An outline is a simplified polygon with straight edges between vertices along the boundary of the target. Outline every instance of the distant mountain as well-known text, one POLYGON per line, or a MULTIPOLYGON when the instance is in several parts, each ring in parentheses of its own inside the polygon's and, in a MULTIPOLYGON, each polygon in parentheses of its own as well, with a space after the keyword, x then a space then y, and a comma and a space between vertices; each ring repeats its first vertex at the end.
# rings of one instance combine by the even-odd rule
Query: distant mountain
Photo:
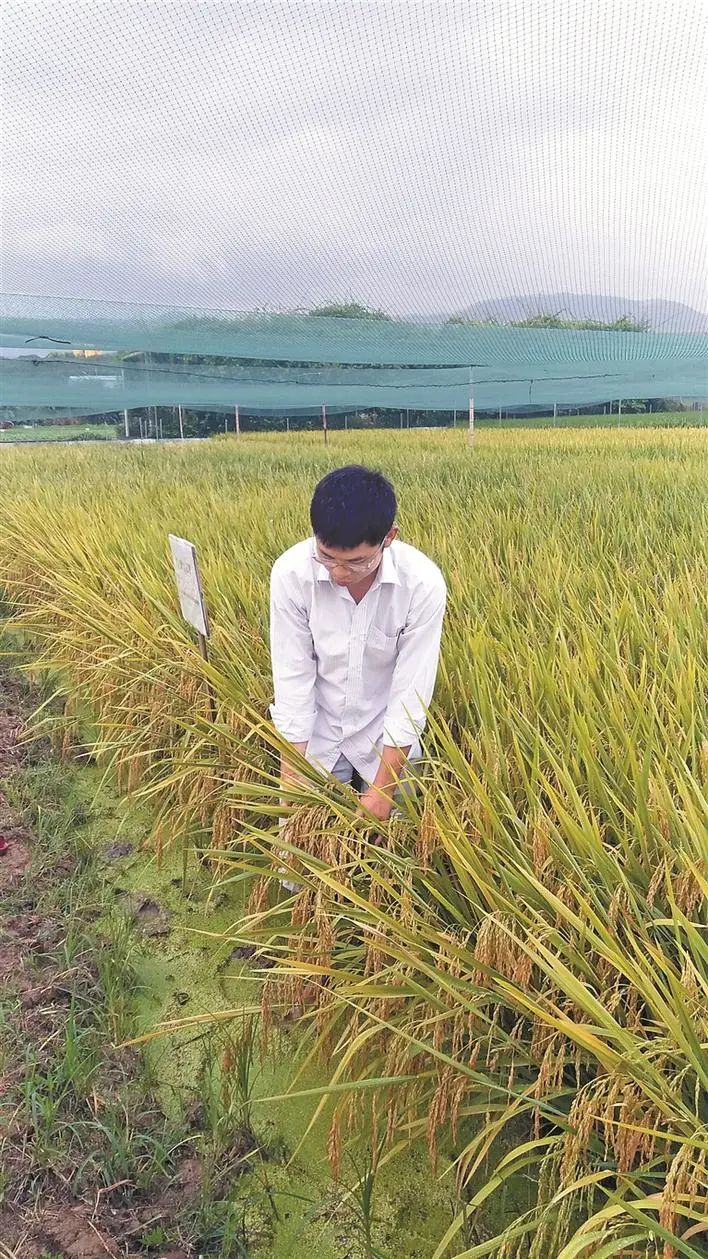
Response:
POLYGON ((708 315, 680 303, 658 299, 639 301, 615 296, 578 294, 563 292, 559 293, 492 299, 476 303, 459 312, 466 318, 477 320, 491 319, 501 322, 510 322, 526 319, 541 313, 559 314, 568 319, 593 319, 603 322, 611 322, 627 314, 637 321, 646 321, 652 331, 684 333, 708 333, 708 315))

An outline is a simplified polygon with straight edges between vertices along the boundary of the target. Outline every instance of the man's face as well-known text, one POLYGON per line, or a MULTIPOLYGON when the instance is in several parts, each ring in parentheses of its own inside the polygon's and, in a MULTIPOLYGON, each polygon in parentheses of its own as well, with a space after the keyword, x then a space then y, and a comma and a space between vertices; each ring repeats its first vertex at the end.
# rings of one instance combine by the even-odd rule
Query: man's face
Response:
POLYGON ((376 573, 381 562, 384 551, 396 537, 397 529, 394 525, 379 546, 363 543, 351 549, 344 549, 328 546, 319 539, 315 539, 315 555, 319 562, 325 565, 334 584, 345 587, 355 587, 376 573))

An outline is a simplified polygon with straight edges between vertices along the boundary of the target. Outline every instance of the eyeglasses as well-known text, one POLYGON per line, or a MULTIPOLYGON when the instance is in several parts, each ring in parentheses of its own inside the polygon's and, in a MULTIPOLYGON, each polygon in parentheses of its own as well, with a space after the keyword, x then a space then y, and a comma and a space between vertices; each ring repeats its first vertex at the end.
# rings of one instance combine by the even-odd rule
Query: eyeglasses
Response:
POLYGON ((339 567, 355 573, 365 574, 371 571, 383 553, 384 543, 380 545, 372 556, 346 561, 323 556, 315 542, 313 546, 313 557, 329 571, 339 567))

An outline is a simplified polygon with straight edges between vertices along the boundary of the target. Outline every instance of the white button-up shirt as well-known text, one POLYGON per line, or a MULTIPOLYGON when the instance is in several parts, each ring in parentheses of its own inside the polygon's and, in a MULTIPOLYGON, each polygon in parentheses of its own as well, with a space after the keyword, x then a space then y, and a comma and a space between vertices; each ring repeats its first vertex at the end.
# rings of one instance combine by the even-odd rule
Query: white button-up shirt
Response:
POLYGON ((271 573, 270 637, 275 699, 270 712, 276 729, 291 743, 307 743, 307 760, 330 772, 342 752, 367 783, 375 779, 383 744, 411 748, 411 756, 419 755, 419 741, 435 682, 447 588, 439 569, 428 557, 406 543, 395 541, 385 550, 373 585, 357 605, 348 590, 332 582, 326 568, 315 558, 314 538, 295 545, 276 560, 271 573))

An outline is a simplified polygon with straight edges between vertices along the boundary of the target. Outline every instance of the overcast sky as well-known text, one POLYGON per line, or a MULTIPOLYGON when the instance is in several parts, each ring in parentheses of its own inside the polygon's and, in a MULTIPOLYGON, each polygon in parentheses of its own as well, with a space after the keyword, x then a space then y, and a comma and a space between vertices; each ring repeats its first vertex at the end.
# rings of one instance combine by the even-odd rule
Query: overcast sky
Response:
POLYGON ((303 307, 347 295, 401 315, 452 312, 487 297, 566 290, 674 300, 705 308, 702 221, 705 194, 704 99, 700 71, 705 54, 701 0, 407 0, 241 3, 231 0, 3 0, 5 184, 2 287, 4 291, 242 309, 303 307))

